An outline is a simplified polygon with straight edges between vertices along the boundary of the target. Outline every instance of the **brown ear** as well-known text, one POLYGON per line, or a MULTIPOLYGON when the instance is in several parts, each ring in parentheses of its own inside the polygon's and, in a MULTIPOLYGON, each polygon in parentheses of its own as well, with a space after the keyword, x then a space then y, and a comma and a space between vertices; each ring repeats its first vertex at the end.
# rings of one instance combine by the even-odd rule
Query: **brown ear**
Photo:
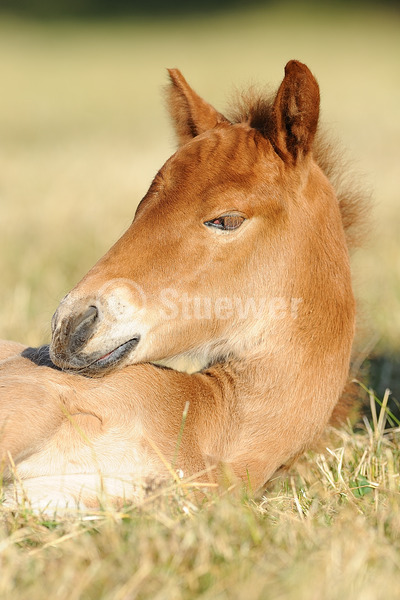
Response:
POLYGON ((274 125, 271 140, 278 154, 285 160, 296 161, 299 156, 307 154, 311 149, 318 122, 320 99, 318 83, 306 65, 292 59, 285 67, 285 76, 281 84, 274 102, 273 111, 274 125))
POLYGON ((219 123, 224 122, 228 122, 226 118, 200 97, 188 84, 183 76, 178 69, 168 69, 171 83, 168 89, 168 106, 175 128, 180 146, 202 133, 214 127, 219 123))

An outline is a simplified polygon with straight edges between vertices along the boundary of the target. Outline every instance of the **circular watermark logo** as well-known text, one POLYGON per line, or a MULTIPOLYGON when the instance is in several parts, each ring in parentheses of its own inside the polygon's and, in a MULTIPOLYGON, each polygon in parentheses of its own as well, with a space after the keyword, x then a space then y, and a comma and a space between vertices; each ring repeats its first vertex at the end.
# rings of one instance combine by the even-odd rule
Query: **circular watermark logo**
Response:
POLYGON ((147 298, 143 289, 139 284, 132 280, 127 278, 115 278, 104 283, 97 292, 96 298, 100 307, 105 305, 109 313, 117 319, 122 316, 126 317, 127 310, 133 314, 143 313, 146 309, 147 305, 147 298))

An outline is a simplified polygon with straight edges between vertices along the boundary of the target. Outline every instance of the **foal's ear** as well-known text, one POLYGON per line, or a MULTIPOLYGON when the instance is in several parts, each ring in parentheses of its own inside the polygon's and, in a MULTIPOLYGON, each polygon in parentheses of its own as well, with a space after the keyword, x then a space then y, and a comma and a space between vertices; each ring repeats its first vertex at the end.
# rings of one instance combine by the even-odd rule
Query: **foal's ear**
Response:
POLYGON ((190 87, 181 73, 178 69, 168 69, 171 83, 167 91, 168 108, 171 115, 180 146, 189 141, 198 135, 214 127, 219 123, 228 122, 226 118, 205 101, 190 87))
POLYGON ((293 59, 285 66, 285 76, 279 88, 273 106, 274 127, 271 136, 271 141, 283 159, 294 161, 301 155, 306 155, 311 149, 318 122, 320 99, 318 83, 307 66, 293 59))

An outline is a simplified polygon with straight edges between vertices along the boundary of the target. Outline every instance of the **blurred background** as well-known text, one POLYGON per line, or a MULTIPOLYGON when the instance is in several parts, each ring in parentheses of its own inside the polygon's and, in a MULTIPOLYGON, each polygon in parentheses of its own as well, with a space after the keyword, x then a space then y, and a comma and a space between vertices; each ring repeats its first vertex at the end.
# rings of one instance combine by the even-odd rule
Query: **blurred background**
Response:
POLYGON ((400 213, 399 209, 400 169, 400 14, 398 2, 242 2, 231 0, 130 1, 126 0, 1 0, 0 9, 0 336, 35 345, 49 341, 51 316, 60 300, 129 225, 137 205, 159 167, 174 150, 174 140, 163 103, 162 90, 167 81, 166 67, 179 67, 196 90, 223 112, 232 91, 256 82, 276 87, 282 79, 284 64, 294 57, 306 63, 318 78, 322 95, 322 123, 339 140, 353 161, 350 174, 372 192, 374 204, 371 232, 364 247, 353 258, 355 285, 360 305, 359 353, 374 357, 368 368, 372 384, 381 396, 387 386, 400 398, 400 213))

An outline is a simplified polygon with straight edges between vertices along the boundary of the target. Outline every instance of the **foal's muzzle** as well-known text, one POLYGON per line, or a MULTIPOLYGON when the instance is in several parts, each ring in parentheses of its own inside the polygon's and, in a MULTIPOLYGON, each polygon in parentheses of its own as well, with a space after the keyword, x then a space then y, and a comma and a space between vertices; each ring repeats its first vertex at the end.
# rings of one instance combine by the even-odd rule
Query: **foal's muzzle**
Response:
POLYGON ((100 336, 99 344, 92 344, 88 348, 88 344, 104 327, 103 319, 98 307, 91 305, 84 309, 75 312, 70 308, 67 312, 62 303, 54 315, 52 321, 52 340, 50 348, 50 355, 53 362, 63 370, 74 371, 93 376, 110 370, 122 362, 123 358, 138 345, 140 338, 139 334, 132 336, 127 339, 112 339, 111 333, 107 336, 100 336))

